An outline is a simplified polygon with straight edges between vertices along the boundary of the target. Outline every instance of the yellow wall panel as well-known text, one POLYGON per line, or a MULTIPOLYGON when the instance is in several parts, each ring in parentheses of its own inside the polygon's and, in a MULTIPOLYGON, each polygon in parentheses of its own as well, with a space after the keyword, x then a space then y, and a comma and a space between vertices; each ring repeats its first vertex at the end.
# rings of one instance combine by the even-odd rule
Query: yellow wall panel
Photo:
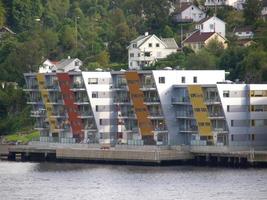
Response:
POLYGON ((40 73, 38 74, 37 75, 37 79, 40 92, 45 106, 48 119, 50 126, 52 132, 57 132, 56 129, 57 126, 56 119, 52 117, 52 113, 53 109, 52 105, 50 104, 49 97, 49 93, 46 89, 45 84, 45 75, 41 73, 40 73))
POLYGON ((198 127, 198 131, 200 135, 201 136, 205 136, 209 137, 213 136, 212 131, 211 120, 209 119, 208 110, 206 105, 204 101, 204 96, 203 91, 201 86, 197 85, 189 85, 188 88, 189 96, 193 109, 194 116, 197 122, 198 127))
POLYGON ((137 116, 138 126, 139 126, 142 137, 145 136, 153 136, 153 130, 151 120, 147 117, 149 117, 149 114, 147 106, 144 103, 144 95, 142 91, 140 89, 140 80, 139 76, 137 72, 126 72, 125 76, 126 78, 130 94, 133 104, 136 116, 137 116))

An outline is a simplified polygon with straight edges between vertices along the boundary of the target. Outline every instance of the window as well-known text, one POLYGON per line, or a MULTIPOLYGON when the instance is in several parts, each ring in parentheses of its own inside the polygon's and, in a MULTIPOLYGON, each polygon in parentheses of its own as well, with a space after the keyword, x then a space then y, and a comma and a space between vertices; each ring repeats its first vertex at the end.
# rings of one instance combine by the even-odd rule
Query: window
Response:
POLYGON ((150 52, 146 52, 144 53, 145 57, 150 57, 150 52))
POLYGON ((149 43, 149 47, 152 47, 152 43, 149 43))
POLYGON ((140 53, 138 53, 138 57, 140 57, 140 53))
POLYGON ((227 91, 223 91, 223 97, 229 97, 229 93, 231 92, 227 91))
POLYGON ((159 83, 165 83, 165 77, 159 77, 159 83))
POLYGON ((75 61, 75 66, 79 66, 80 62, 79 61, 75 61))
POLYGON ((88 84, 98 84, 98 78, 89 78, 88 80, 88 84))
POLYGON ((156 47, 160 47, 160 44, 158 43, 156 43, 156 47))
POLYGON ((92 98, 98 98, 98 93, 96 92, 92 92, 92 98))
POLYGON ((95 109, 96 107, 96 112, 98 112, 99 108, 98 110, 98 105, 96 105, 95 109))
POLYGON ((184 83, 186 82, 186 78, 184 77, 185 76, 181 77, 181 82, 184 83))
POLYGON ((130 57, 134 57, 134 53, 130 53, 130 57))
POLYGON ((197 83, 197 77, 193 77, 193 82, 196 83, 197 83))
POLYGON ((133 48, 137 48, 137 44, 136 43, 132 45, 133 48))
POLYGON ((228 104, 227 106, 227 112, 231 111, 230 110, 230 106, 228 104))
POLYGON ((99 119, 99 124, 102 125, 103 125, 103 123, 102 119, 99 119))
POLYGON ((214 28, 214 24, 210 24, 210 29, 213 30, 214 28))

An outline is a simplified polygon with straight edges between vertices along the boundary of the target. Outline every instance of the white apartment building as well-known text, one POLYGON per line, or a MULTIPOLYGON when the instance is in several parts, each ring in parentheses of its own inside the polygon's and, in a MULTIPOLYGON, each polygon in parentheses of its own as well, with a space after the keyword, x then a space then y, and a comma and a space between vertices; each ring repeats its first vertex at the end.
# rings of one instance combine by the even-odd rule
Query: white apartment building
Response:
POLYGON ((222 20, 215 16, 211 16, 213 17, 208 17, 198 22, 197 26, 196 24, 196 29, 200 30, 201 33, 214 32, 218 33, 219 34, 223 37, 225 38, 226 32, 226 23, 222 20))
POLYGON ((144 35, 142 35, 137 38, 136 39, 131 41, 129 46, 127 47, 128 49, 128 59, 129 69, 140 69, 148 66, 155 63, 158 59, 166 58, 169 54, 176 53, 179 48, 174 38, 159 38, 155 35, 150 35, 147 33, 144 35))

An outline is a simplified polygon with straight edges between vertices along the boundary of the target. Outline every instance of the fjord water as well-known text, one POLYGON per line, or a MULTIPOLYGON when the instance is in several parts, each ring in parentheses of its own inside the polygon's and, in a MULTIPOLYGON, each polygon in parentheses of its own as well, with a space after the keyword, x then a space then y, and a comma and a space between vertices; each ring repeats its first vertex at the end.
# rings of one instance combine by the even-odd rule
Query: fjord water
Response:
POLYGON ((201 167, 183 166, 161 167, 133 166, 108 165, 86 164, 52 163, 7 162, 5 161, 0 161, 0 199, 6 200, 21 199, 33 200, 38 199, 43 200, 50 199, 71 200, 82 199, 105 200, 109 199, 120 200, 180 200, 203 200, 217 199, 226 200, 232 199, 249 200, 267 200, 267 169, 239 169, 219 168, 201 167))

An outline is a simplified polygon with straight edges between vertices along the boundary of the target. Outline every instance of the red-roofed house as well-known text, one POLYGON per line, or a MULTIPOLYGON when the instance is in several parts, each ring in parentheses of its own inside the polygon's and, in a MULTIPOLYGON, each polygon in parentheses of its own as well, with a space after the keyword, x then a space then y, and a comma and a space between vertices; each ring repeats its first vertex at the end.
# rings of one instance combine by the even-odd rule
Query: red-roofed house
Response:
POLYGON ((201 48, 206 46, 209 42, 213 40, 217 40, 219 42, 223 44, 224 48, 228 48, 227 47, 226 39, 219 34, 215 32, 205 32, 205 33, 198 31, 196 31, 188 37, 183 41, 183 46, 188 47, 189 47, 195 51, 197 51, 201 49, 201 48))

